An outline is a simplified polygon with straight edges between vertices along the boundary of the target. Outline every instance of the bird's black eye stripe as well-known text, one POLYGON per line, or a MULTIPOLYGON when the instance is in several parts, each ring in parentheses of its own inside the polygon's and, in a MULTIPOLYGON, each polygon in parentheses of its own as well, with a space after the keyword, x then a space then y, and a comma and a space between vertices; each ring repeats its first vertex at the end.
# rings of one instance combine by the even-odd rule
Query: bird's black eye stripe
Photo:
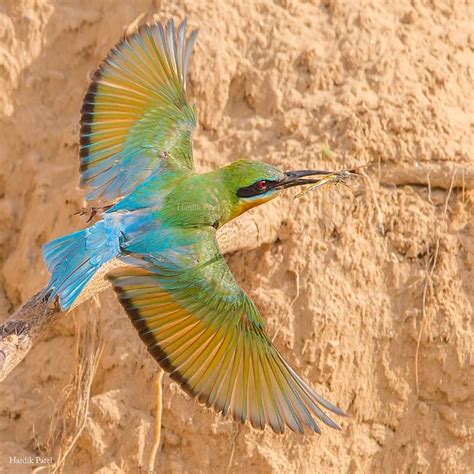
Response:
POLYGON ((277 183, 276 181, 266 180, 259 180, 252 185, 245 187, 239 188, 237 191, 237 197, 250 197, 260 195, 265 193, 274 187, 277 183))

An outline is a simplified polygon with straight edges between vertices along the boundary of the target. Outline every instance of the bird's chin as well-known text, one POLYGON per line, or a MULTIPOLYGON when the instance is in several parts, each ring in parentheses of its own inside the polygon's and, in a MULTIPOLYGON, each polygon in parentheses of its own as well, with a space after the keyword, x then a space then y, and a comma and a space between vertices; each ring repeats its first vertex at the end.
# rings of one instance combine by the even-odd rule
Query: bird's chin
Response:
POLYGON ((276 190, 261 196, 256 196, 249 198, 241 199, 237 205, 235 206, 230 220, 235 218, 247 211, 251 209, 267 202, 276 198, 279 194, 279 190, 276 190))

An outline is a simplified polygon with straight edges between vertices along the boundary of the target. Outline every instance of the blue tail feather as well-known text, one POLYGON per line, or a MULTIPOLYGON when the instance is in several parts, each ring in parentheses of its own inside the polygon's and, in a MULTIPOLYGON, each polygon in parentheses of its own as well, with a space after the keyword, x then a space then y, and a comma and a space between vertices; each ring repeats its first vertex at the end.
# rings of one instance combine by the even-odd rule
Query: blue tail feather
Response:
POLYGON ((46 244, 43 249, 45 259, 51 275, 51 279, 46 290, 49 294, 50 299, 58 296, 63 310, 69 309, 99 269, 103 265, 118 255, 119 251, 119 240, 114 229, 107 225, 106 221, 100 221, 91 227, 59 238, 46 244))

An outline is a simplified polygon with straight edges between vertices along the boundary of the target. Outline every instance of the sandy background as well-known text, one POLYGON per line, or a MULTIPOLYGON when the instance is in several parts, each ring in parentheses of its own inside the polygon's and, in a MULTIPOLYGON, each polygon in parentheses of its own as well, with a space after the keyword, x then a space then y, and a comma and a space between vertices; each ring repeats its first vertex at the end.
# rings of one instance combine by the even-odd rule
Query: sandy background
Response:
MULTIPOLYGON (((295 202, 290 192, 258 217, 277 224, 277 241, 228 256, 237 279, 265 313, 270 334, 280 328, 275 342, 294 366, 323 394, 350 413, 340 433, 325 429, 322 436, 274 435, 235 425, 192 401, 164 377, 162 446, 156 462, 160 472, 473 472, 474 403, 473 332, 474 272, 473 5, 471 1, 252 1, 92 1, 1 0, 0 11, 0 316, 2 320, 49 280, 39 248, 50 239, 84 226, 84 220, 73 213, 84 204, 78 184, 79 111, 89 75, 139 13, 158 13, 162 19, 187 17, 200 31, 190 71, 190 93, 199 110, 200 126, 195 141, 198 168, 205 171, 244 156, 268 161, 283 168, 338 167, 375 160, 369 188, 312 193, 295 202), (417 390, 415 361, 419 338, 417 390)), ((62 319, 0 387, 0 471, 21 472, 21 467, 9 464, 9 456, 63 456, 78 432, 77 442, 67 455, 65 472, 136 472, 147 468, 155 416, 155 362, 149 357, 111 291, 62 319), (94 358, 102 346, 102 356, 96 367, 94 358)))

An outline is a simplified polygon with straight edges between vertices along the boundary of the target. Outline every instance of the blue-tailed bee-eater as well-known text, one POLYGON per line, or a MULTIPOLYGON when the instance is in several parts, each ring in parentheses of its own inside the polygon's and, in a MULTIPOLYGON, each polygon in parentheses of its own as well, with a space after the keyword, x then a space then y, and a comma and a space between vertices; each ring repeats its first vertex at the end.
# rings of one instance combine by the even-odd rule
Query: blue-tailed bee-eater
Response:
POLYGON ((160 23, 140 27, 138 31, 118 43, 95 73, 83 102, 80 134, 81 184, 89 190, 87 201, 108 201, 96 223, 85 229, 57 239, 45 245, 44 254, 51 277, 47 290, 50 298, 57 298, 64 311, 73 307, 99 272, 116 260, 122 264, 110 271, 107 276, 141 338, 154 358, 184 390, 204 404, 243 423, 249 420, 254 427, 262 429, 268 424, 278 434, 287 428, 303 433, 305 428, 320 433, 319 420, 333 428, 340 428, 323 410, 344 416, 343 411, 326 400, 305 382, 285 360, 268 337, 260 311, 234 279, 217 245, 216 230, 244 212, 277 197, 286 188, 319 182, 329 172, 316 170, 282 171, 264 162, 241 160, 211 172, 197 174, 194 169, 192 143, 197 121, 195 107, 189 104, 186 95, 186 79, 196 32, 186 35, 186 20, 176 27, 171 20, 165 27, 160 23))

